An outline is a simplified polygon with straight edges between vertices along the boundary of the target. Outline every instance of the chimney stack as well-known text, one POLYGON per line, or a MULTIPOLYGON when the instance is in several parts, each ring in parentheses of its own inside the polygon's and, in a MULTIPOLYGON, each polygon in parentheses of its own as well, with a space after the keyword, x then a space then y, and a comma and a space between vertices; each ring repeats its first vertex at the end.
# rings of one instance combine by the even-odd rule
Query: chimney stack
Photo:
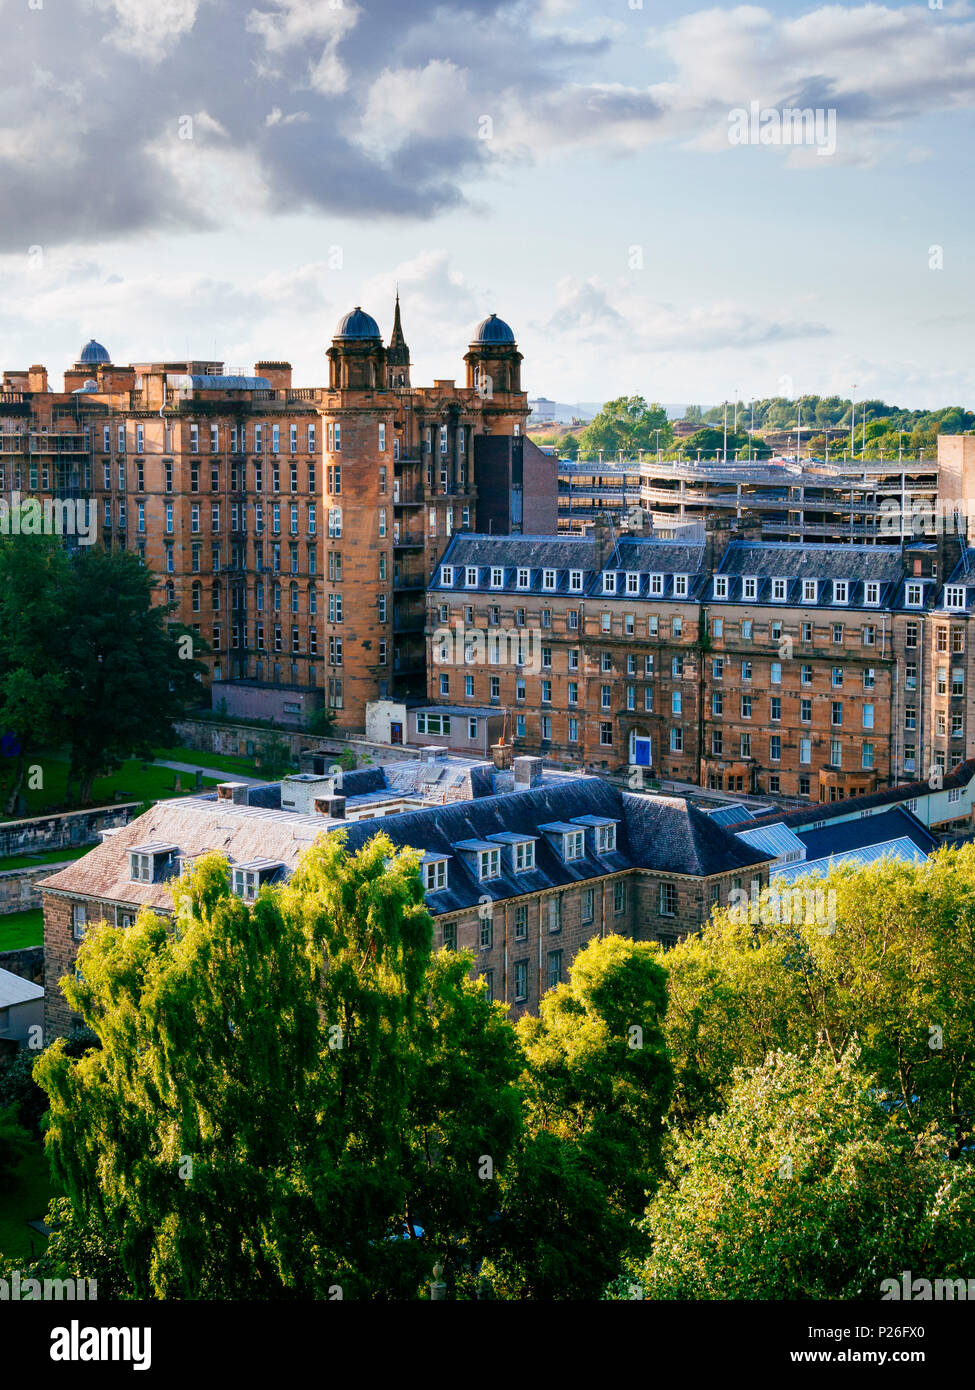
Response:
POLYGON ((245 783, 235 782, 218 783, 217 792, 218 800, 230 802, 236 805, 248 805, 247 795, 249 786, 245 783))
POLYGON ((346 807, 346 798, 342 795, 331 795, 323 797, 315 798, 313 803, 315 813, 335 819, 345 819, 346 807))
POLYGON ((512 747, 502 741, 491 746, 491 751, 494 765, 497 770, 509 770, 512 765, 512 747))
POLYGON ((513 759, 515 789, 522 790, 536 786, 542 781, 544 765, 541 758, 527 755, 523 755, 513 759))

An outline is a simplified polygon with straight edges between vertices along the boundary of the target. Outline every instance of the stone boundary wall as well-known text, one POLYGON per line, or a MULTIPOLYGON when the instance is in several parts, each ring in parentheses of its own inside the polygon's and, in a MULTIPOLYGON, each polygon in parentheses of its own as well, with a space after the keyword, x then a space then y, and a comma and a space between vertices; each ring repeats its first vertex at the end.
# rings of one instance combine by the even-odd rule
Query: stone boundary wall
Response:
MULTIPOLYGON (((364 737, 332 738, 284 728, 259 728, 231 722, 186 719, 175 723, 176 732, 188 751, 192 749, 201 755, 201 765, 205 765, 204 754, 209 753, 249 758, 248 745, 254 751, 268 739, 280 740, 288 745, 291 755, 296 761, 302 752, 311 752, 337 755, 349 747, 359 758, 367 756, 377 763, 416 759, 419 755, 418 748, 367 741, 364 737)), ((227 772, 227 780, 233 780, 234 773, 227 772)), ((192 762, 192 758, 186 757, 178 760, 192 762)))
MULTIPOLYGON (((134 818, 142 803, 133 802, 0 823, 0 858, 21 855, 26 853, 97 844, 101 830, 124 825, 134 818)), ((53 867, 49 867, 47 872, 54 872, 53 867)))
POLYGON ((44 985, 44 946, 37 946, 9 951, 0 952, 0 968, 8 971, 13 974, 37 984, 44 985))
POLYGON ((42 903, 41 895, 35 885, 41 880, 68 866, 72 861, 65 861, 57 863, 54 862, 12 870, 0 871, 0 916, 41 907, 42 903))

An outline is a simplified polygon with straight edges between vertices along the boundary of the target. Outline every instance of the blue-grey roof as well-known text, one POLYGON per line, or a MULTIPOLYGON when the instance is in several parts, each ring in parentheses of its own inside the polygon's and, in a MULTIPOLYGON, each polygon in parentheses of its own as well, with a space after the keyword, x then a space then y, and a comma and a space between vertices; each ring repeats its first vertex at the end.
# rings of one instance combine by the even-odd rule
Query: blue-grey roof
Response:
POLYGON ((966 788, 975 776, 975 758, 956 764, 944 777, 941 788, 933 789, 928 781, 901 783, 874 793, 830 803, 822 803, 783 813, 779 809, 755 818, 755 824, 767 824, 773 821, 780 821, 802 834, 802 826, 817 822, 837 819, 841 822, 853 813, 874 812, 875 808, 930 796, 937 791, 966 788))
POLYGON ((346 831, 348 849, 358 851, 378 832, 386 833, 396 846, 410 846, 424 852, 450 855, 464 842, 490 843, 489 837, 510 833, 532 838, 543 825, 554 823, 570 824, 577 817, 593 815, 618 822, 615 851, 596 856, 590 835, 586 837, 584 856, 565 863, 547 838, 536 839, 535 868, 524 873, 508 872, 504 862, 501 877, 481 882, 463 860, 454 856, 446 890, 427 892, 431 912, 444 913, 477 906, 485 893, 497 900, 569 884, 632 868, 694 876, 742 871, 766 861, 769 857, 742 844, 683 799, 625 793, 600 778, 587 777, 517 792, 446 804, 350 824, 346 831))
POLYGON ((271 389, 271 382, 267 378, 255 376, 227 375, 190 375, 186 379, 193 390, 256 390, 271 389))
POLYGON ((335 331, 333 337, 337 339, 381 339, 380 329, 376 320, 358 305, 341 319, 335 331))
POLYGON ((834 867, 851 864, 859 868, 886 858, 909 863, 922 862, 926 856, 907 835, 896 839, 837 853, 818 859, 775 867, 770 872, 770 879, 774 884, 790 883, 807 876, 825 875, 834 867))
POLYGON ((776 601, 775 606, 794 604, 823 607, 865 607, 865 584, 872 580, 881 584, 877 604, 868 605, 873 608, 889 606, 897 600, 904 570, 901 547, 850 544, 813 546, 779 542, 732 541, 728 546, 713 574, 729 578, 727 602, 742 602, 744 577, 758 578, 756 597, 744 601, 757 604, 771 603, 772 578, 787 580, 786 599, 776 601), (847 581, 850 586, 846 603, 833 604, 833 580, 847 581), (816 600, 812 603, 802 598, 802 580, 819 580, 816 600))
POLYGON ((493 313, 479 323, 472 340, 472 344, 515 344, 515 336, 509 325, 493 313))
POLYGON ((773 824, 734 832, 737 838, 742 842, 779 859, 800 861, 806 859, 806 847, 802 839, 782 823, 778 822, 773 824))
POLYGON ((800 826, 794 829, 806 848, 806 860, 813 860, 905 837, 909 838, 926 856, 936 845, 936 839, 906 807, 896 806, 887 811, 876 815, 841 822, 815 830, 803 831, 800 826))
POLYGON ((733 803, 709 809, 705 813, 717 824, 725 827, 753 820, 753 813, 748 807, 741 803, 733 803))
POLYGON ((92 338, 83 348, 78 359, 79 363, 86 365, 111 364, 111 356, 103 345, 92 338))

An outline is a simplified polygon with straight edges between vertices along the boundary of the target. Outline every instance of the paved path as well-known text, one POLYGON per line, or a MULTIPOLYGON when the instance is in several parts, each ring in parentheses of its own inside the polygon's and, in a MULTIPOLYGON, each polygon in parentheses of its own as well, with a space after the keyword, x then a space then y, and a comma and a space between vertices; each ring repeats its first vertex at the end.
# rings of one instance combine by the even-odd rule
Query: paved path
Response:
POLYGON ((206 777, 212 778, 218 781, 232 781, 244 783, 250 786, 263 785, 267 779, 251 778, 224 770, 211 768, 201 764, 155 759, 153 765, 170 769, 176 772, 194 774, 199 770, 206 777))

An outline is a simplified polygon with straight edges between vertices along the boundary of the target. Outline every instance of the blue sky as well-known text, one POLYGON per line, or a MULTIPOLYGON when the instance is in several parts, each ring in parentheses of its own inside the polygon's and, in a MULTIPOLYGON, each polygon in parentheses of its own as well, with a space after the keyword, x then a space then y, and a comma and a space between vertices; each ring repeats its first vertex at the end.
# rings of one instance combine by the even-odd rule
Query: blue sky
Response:
POLYGON ((972 109, 975 102, 975 10, 966 3, 725 6, 628 0, 470 0, 466 5, 397 0, 82 0, 30 10, 22 0, 0 0, 7 53, 0 107, 0 362, 9 369, 42 360, 56 375, 94 335, 121 361, 212 355, 243 369, 262 356, 292 359, 298 384, 321 383, 331 331, 345 309, 361 302, 388 331, 397 282, 417 381, 463 374, 462 356, 475 322, 493 310, 511 322, 524 355, 527 389, 563 400, 596 400, 627 391, 677 403, 808 391, 877 396, 905 405, 972 404, 972 109), (792 105, 835 111, 836 150, 729 143, 729 113, 754 101, 771 113, 792 105))

